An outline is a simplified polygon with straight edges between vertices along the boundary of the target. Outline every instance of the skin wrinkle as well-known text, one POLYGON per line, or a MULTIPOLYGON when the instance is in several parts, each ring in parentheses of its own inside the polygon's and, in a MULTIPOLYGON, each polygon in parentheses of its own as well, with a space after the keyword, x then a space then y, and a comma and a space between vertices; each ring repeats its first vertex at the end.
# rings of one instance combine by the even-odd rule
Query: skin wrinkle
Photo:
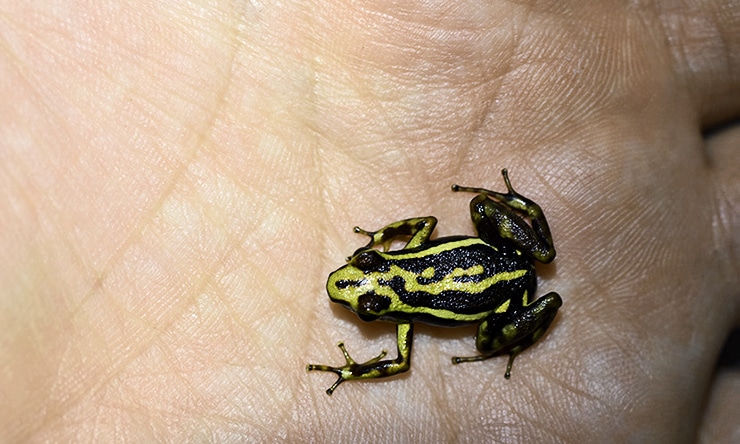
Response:
MULTIPOLYGON (((78 307, 85 305, 95 296, 99 296, 101 288, 98 284, 104 282, 110 272, 121 260, 129 246, 138 241, 144 228, 149 222, 154 214, 158 213, 165 201, 169 199, 187 169, 188 161, 184 161, 178 169, 174 170, 168 185, 149 211, 143 214, 138 223, 134 225, 120 245, 109 258, 101 270, 98 270, 98 277, 96 283, 82 299, 79 303, 78 307)), ((75 404, 91 393, 99 390, 120 373, 131 362, 148 349, 148 341, 140 341, 138 345, 126 359, 119 359, 117 363, 110 366, 111 370, 105 379, 90 384, 84 389, 79 391, 76 397, 69 399, 49 410, 45 416, 45 422, 52 422, 60 418, 65 410, 72 409, 75 404)), ((192 150, 187 157, 191 162, 198 152, 197 148, 192 150)), ((215 117, 215 113, 210 116, 211 123, 215 117)), ((198 141, 194 146, 198 147, 202 142, 198 141)), ((173 316, 173 322, 179 316, 173 316)))

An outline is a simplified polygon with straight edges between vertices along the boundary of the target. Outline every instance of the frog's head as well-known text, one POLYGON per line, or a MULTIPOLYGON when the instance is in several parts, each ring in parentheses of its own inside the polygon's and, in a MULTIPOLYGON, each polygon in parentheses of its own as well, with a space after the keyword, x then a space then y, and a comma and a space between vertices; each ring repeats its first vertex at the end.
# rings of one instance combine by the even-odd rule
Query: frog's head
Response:
POLYGON ((389 271, 390 265, 387 258, 379 251, 369 248, 361 248, 350 257, 347 264, 330 274, 327 283, 327 291, 331 300, 342 305, 355 313, 364 321, 376 320, 384 314, 391 305, 391 298, 376 292, 379 288, 378 283, 378 277, 389 271))

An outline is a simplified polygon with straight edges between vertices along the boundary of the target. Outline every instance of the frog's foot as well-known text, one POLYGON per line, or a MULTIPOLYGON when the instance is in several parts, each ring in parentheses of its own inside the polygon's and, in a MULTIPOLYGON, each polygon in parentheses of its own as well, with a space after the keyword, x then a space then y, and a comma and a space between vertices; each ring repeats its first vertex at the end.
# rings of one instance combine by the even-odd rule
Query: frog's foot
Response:
POLYGON ((370 239, 369 243, 367 244, 365 248, 371 248, 376 244, 376 240, 375 236, 377 233, 377 231, 370 231, 363 229, 358 226, 354 226, 353 231, 356 233, 362 234, 369 237, 370 239))
POLYGON ((452 192, 471 192, 494 198, 504 204, 511 209, 519 211, 533 218, 537 218, 542 217, 542 212, 537 204, 515 191, 512 186, 508 175, 508 171, 505 167, 501 172, 507 188, 507 193, 502 193, 478 187, 469 187, 452 184, 452 192))
POLYGON ((482 188, 476 187, 461 186, 457 184, 453 184, 450 189, 454 192, 469 192, 486 195, 502 201, 507 201, 516 198, 522 197, 512 188, 508 175, 508 170, 505 168, 500 171, 503 177, 507 188, 508 193, 506 194, 482 188))
MULTIPOLYGON (((472 362, 485 360, 500 355, 498 352, 493 354, 472 356, 468 357, 452 357, 452 363, 457 364, 465 362, 472 362)), ((518 353, 522 351, 526 347, 523 347, 516 350, 511 350, 508 361, 506 371, 504 375, 505 379, 510 379, 512 366, 514 360, 518 353)))
MULTIPOLYGON (((356 233, 362 234, 370 238, 369 242, 363 247, 357 250, 353 255, 356 255, 359 251, 364 250, 371 249, 377 246, 381 246, 384 251, 388 251, 391 243, 393 239, 386 236, 383 229, 376 231, 370 231, 363 229, 356 225, 352 230, 356 233)), ((351 256, 346 259, 349 261, 353 258, 351 256)))
POLYGON ((326 393, 331 396, 335 389, 343 382, 350 379, 357 379, 356 373, 358 369, 363 368, 371 364, 376 363, 388 354, 384 349, 379 355, 363 363, 358 363, 351 358, 344 345, 341 341, 338 345, 344 356, 346 363, 344 366, 338 367, 334 367, 326 365, 313 364, 309 364, 305 367, 307 371, 319 371, 332 372, 338 375, 338 378, 332 386, 326 390, 326 393))

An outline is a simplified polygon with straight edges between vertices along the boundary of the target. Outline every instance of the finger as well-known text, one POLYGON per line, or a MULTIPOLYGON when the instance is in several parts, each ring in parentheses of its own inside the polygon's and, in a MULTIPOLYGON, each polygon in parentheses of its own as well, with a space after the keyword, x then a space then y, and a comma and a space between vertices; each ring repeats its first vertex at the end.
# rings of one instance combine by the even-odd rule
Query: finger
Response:
POLYGON ((716 190, 717 206, 714 225, 717 236, 717 251, 726 256, 722 263, 726 264, 726 273, 728 277, 724 287, 724 292, 728 297, 727 309, 734 313, 734 319, 735 327, 740 327, 740 300, 737 296, 740 285, 740 275, 737 271, 738 263, 737 258, 740 251, 740 156, 738 156, 738 147, 740 147, 740 124, 726 125, 709 133, 705 139, 707 157, 707 163, 710 167, 713 183, 716 190))
POLYGON ((710 127, 740 117, 740 20, 740 3, 735 0, 708 0, 698 2, 682 3, 680 8, 675 7, 674 2, 667 1, 662 4, 660 16, 678 72, 694 95, 704 128, 710 127))
POLYGON ((699 430, 699 442, 704 443, 731 442, 737 438, 740 428, 737 421, 737 401, 740 397, 740 376, 737 371, 727 371, 718 373, 713 384, 707 408, 699 430))

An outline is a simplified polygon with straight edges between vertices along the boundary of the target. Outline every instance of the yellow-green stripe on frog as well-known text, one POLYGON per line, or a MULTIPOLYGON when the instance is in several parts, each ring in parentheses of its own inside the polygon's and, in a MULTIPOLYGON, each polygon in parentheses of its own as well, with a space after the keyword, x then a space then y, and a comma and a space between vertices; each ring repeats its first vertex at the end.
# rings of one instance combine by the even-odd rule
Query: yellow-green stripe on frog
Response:
POLYGON ((536 291, 534 260, 548 264, 555 258, 555 252, 548 224, 541 209, 537 204, 514 191, 505 168, 502 174, 508 190, 506 194, 479 188, 453 186, 452 190, 478 193, 470 203, 471 216, 479 237, 460 236, 429 239, 438 220, 431 216, 407 219, 390 224, 378 231, 369 232, 356 227, 355 231, 371 237, 369 243, 355 252, 344 266, 330 274, 327 283, 327 291, 331 300, 344 306, 366 321, 383 320, 397 324, 397 341, 398 357, 393 360, 382 360, 386 352, 364 363, 355 363, 340 342, 346 363, 339 367, 309 364, 307 370, 328 371, 338 375, 338 380, 326 391, 330 395, 344 380, 367 379, 391 376, 409 370, 414 322, 448 327, 480 322, 475 344, 481 355, 452 358, 453 363, 476 361, 507 354, 509 358, 505 377, 509 378, 514 357, 538 340, 548 328, 562 303, 560 296, 552 292, 531 303, 528 298, 536 291), (408 243, 400 250, 380 251, 374 248, 382 245, 386 250, 392 241, 400 237, 409 237, 408 243), (531 225, 526 223, 522 216, 529 217, 531 225))

